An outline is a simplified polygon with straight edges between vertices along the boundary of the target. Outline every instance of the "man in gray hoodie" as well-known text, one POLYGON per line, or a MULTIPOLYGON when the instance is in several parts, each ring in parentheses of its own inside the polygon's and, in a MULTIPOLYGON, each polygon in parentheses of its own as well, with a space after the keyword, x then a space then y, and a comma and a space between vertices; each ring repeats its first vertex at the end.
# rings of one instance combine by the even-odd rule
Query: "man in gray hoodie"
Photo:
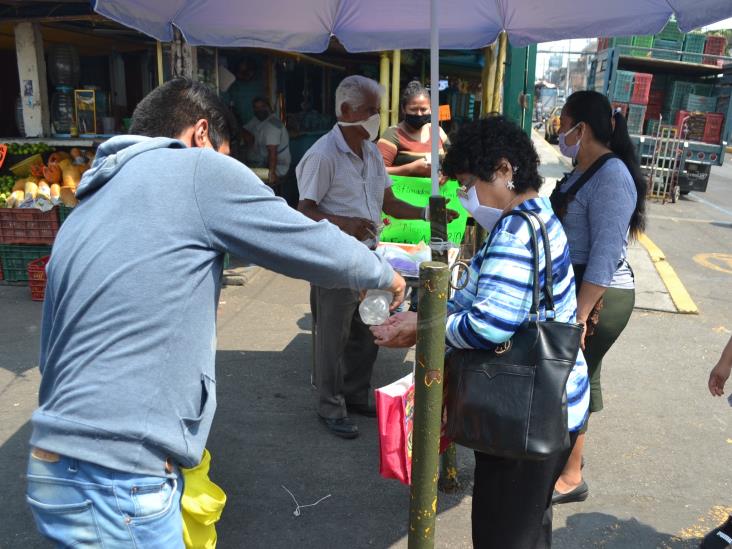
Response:
POLYGON ((183 547, 180 507, 182 484, 179 467, 192 467, 200 462, 216 406, 215 386, 216 314, 225 251, 264 267, 326 287, 383 288, 395 293, 395 306, 403 298, 404 282, 380 257, 327 221, 315 222, 287 206, 245 166, 225 155, 235 130, 225 105, 206 86, 179 78, 154 90, 136 107, 130 135, 113 138, 101 145, 92 168, 85 174, 76 192, 80 202, 59 231, 47 271, 48 280, 42 320, 40 368, 42 375, 38 408, 33 415, 27 496, 41 534, 61 545, 115 548, 183 547))

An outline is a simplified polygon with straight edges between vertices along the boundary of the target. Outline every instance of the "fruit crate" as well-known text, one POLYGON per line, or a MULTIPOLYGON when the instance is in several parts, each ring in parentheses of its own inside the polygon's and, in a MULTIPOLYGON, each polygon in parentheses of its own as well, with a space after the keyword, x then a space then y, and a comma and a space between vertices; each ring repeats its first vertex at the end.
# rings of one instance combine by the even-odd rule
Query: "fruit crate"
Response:
POLYGON ((73 212, 74 208, 66 206, 62 204, 57 205, 58 211, 59 227, 64 222, 69 215, 73 212))
POLYGON ((629 103, 631 98, 633 83, 634 72, 629 71, 617 70, 613 78, 614 81, 613 86, 613 100, 622 103, 629 103))
POLYGON ((643 105, 635 105, 631 104, 628 109, 627 122, 628 132, 632 134, 642 134, 645 117, 646 107, 643 105))
POLYGON ((632 46, 636 46, 643 49, 630 49, 630 55, 636 57, 649 57, 651 52, 647 48, 653 48, 653 42, 654 38, 651 34, 650 36, 632 36, 632 46))
POLYGON ((4 280, 10 282, 28 282, 28 272, 27 268, 29 263, 40 258, 50 255, 51 251, 51 246, 33 246, 0 244, 0 265, 2 265, 4 280))
POLYGON ((0 244, 52 244, 59 229, 58 213, 55 209, 47 212, 43 212, 34 208, 0 208, 0 244))
POLYGON ((703 141, 707 143, 711 143, 716 144, 720 143, 722 130, 723 129, 725 116, 720 113, 706 113, 706 120, 703 141))
POLYGON ((634 104, 643 105, 648 104, 653 76, 652 74, 642 73, 635 73, 633 81, 633 87, 631 95, 630 103, 634 104))
POLYGON ((45 293, 47 279, 46 272, 46 266, 51 256, 45 256, 28 263, 27 269, 28 279, 28 283, 31 294, 31 299, 34 301, 44 301, 45 293))
POLYGON ((715 112, 716 106, 717 98, 693 94, 689 94, 686 103, 686 110, 692 112, 715 112))

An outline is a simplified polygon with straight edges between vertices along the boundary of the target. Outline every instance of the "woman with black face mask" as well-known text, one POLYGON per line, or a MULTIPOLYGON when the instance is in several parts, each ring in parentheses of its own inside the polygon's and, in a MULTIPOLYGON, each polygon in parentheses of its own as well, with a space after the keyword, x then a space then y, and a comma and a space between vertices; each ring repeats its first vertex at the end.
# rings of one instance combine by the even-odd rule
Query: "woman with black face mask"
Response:
MULTIPOLYGON (((382 135, 377 144, 383 157, 387 172, 391 175, 426 177, 430 177, 431 149, 431 136, 430 123, 431 119, 430 96, 428 91, 419 81, 412 81, 407 86, 402 95, 400 106, 403 119, 398 125, 388 128, 382 135)), ((444 148, 449 144, 447 136, 440 128, 440 155, 444 154, 444 148)))

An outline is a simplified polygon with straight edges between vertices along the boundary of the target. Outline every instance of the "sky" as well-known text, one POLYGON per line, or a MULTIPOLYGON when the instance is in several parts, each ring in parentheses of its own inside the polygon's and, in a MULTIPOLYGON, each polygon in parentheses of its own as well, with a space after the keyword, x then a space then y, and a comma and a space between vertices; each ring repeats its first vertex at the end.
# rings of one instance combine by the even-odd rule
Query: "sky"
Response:
MULTIPOLYGON (((575 39, 552 42, 542 43, 538 45, 538 49, 536 71, 536 78, 541 79, 548 65, 549 59, 553 53, 543 53, 548 52, 564 53, 568 51, 573 52, 581 52, 584 47, 589 43, 590 39, 575 39)), ((729 18, 704 28, 703 30, 732 29, 732 18, 729 18)), ((571 60, 575 60, 579 55, 570 55, 571 60)), ((563 66, 566 66, 566 54, 565 58, 563 66)))

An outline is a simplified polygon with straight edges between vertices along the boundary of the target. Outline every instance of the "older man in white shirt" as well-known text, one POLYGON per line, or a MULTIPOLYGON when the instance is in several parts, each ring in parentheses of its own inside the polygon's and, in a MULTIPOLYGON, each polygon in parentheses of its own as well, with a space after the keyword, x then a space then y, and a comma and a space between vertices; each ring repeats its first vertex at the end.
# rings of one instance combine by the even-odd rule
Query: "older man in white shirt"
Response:
MULTIPOLYGON (((414 206, 395 198, 380 152, 374 142, 378 135, 380 101, 385 89, 376 82, 362 76, 351 76, 344 79, 336 90, 336 112, 338 123, 309 149, 296 168, 300 197, 299 210, 314 220, 327 220, 373 249, 376 245, 383 212, 394 217, 406 219, 428 219, 428 209, 414 206)), ((368 328, 358 316, 359 293, 348 289, 334 289, 312 286, 311 295, 313 315, 317 317, 314 382, 319 392, 318 415, 333 434, 345 438, 358 437, 358 427, 349 417, 349 412, 374 417, 375 410, 370 400, 370 380, 378 349, 368 328)))

